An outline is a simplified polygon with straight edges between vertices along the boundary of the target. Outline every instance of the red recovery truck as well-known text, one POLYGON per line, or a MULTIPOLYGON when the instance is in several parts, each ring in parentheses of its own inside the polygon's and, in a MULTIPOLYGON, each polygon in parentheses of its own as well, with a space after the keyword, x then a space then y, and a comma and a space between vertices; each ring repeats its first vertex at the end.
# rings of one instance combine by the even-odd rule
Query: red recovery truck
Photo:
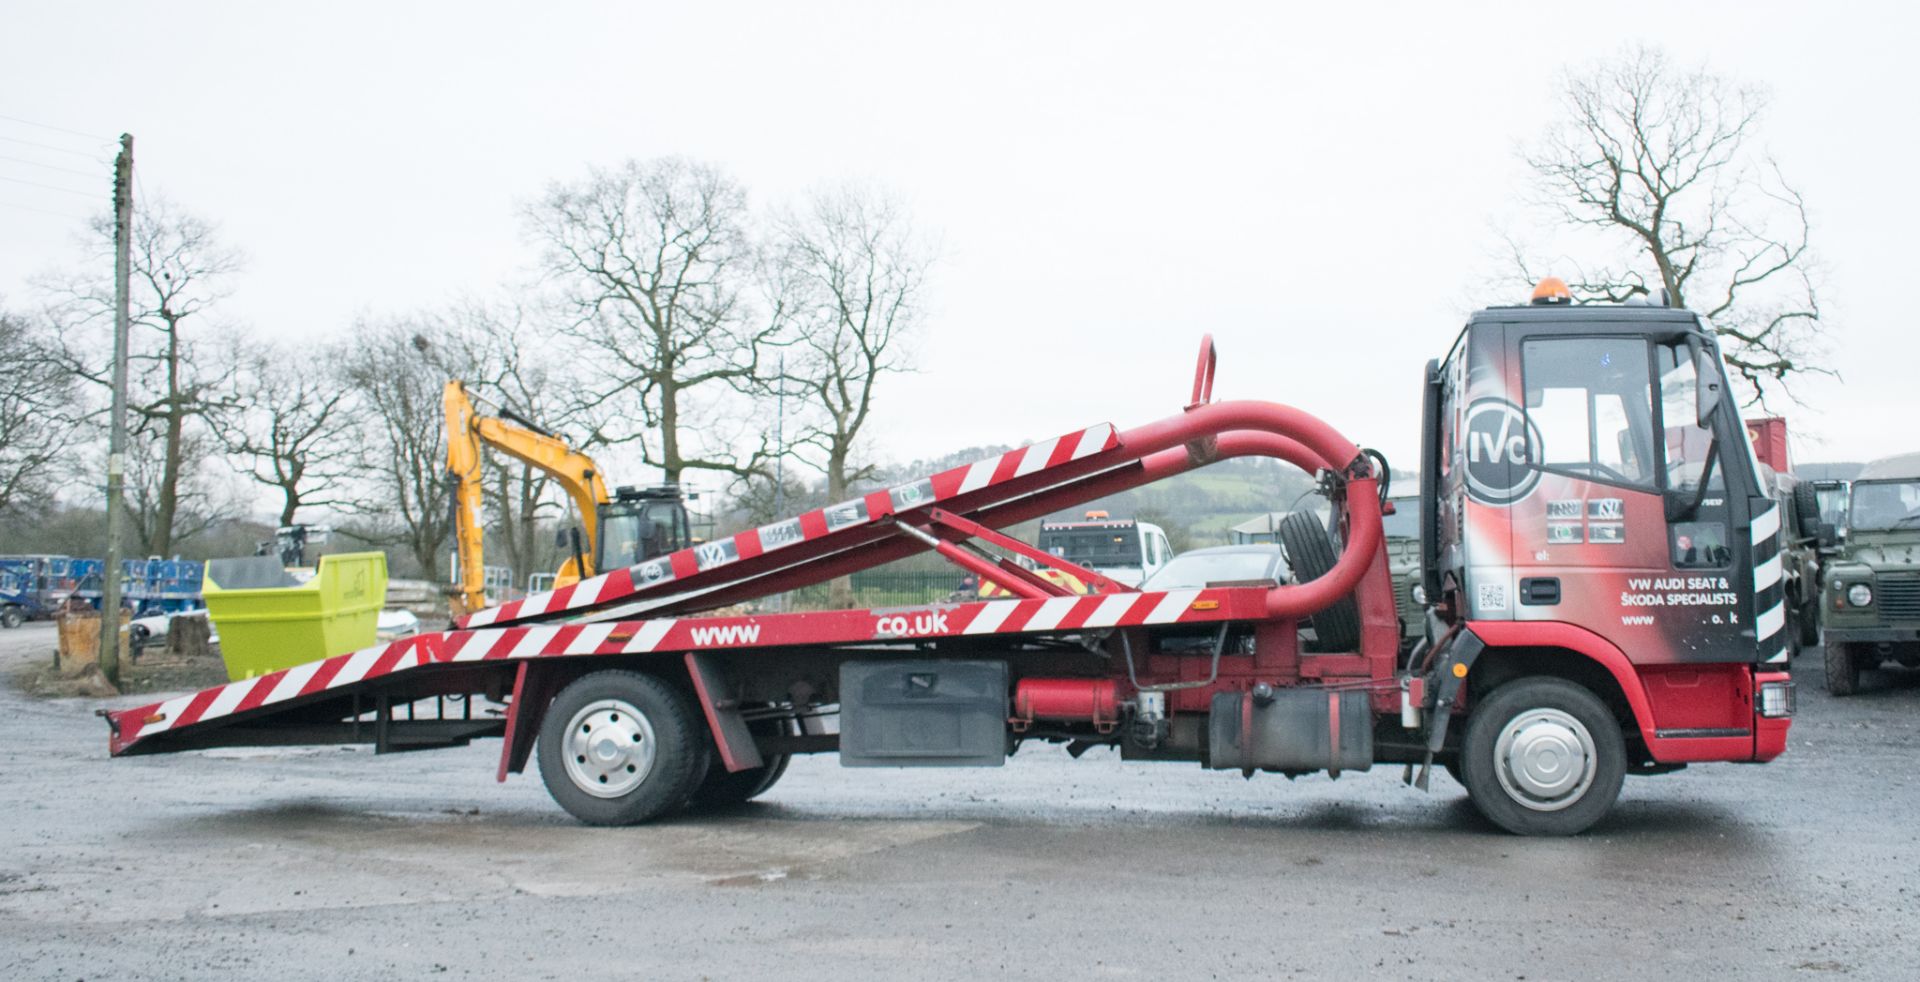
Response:
POLYGON ((1190 403, 1178 415, 1124 431, 1099 425, 469 615, 458 625, 107 716, 115 756, 233 745, 371 743, 378 752, 410 751, 501 736, 500 780, 538 756, 542 778, 559 805, 588 824, 632 825, 692 806, 746 801, 778 780, 792 754, 837 751, 844 766, 996 766, 1027 740, 1116 749, 1126 760, 1185 761, 1244 774, 1360 771, 1396 763, 1422 788, 1434 764, 1450 769, 1489 819, 1519 834, 1576 834, 1606 814, 1628 773, 1662 773, 1699 761, 1766 762, 1782 752, 1794 704, 1780 610, 1779 512, 1758 482, 1712 332, 1691 312, 1650 306, 1573 306, 1548 302, 1475 313, 1448 355, 1426 367, 1421 503, 1427 637, 1404 656, 1380 519, 1390 480, 1385 461, 1301 410, 1267 402, 1211 402, 1215 352, 1204 340, 1190 403), (1317 475, 1333 520, 1287 542, 1291 575, 1144 592, 1060 560, 995 530, 1224 459, 1248 455, 1278 457, 1317 475), (1013 599, 866 610, 709 616, 700 613, 830 579, 929 549, 1013 593, 1013 599), (1023 566, 1019 559, 1075 575, 1094 591, 1077 596, 1023 566), (1312 645, 1299 630, 1337 612, 1312 645))

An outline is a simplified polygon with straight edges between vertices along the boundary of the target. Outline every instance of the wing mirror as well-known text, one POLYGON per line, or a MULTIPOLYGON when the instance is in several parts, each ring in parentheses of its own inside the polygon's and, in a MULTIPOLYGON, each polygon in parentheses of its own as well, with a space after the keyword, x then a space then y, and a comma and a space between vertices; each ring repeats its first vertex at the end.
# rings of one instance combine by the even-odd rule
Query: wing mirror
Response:
POLYGON ((1689 345, 1694 361, 1697 390, 1696 396, 1697 424, 1703 428, 1710 428, 1712 418, 1723 396, 1723 382, 1718 363, 1711 350, 1697 339, 1689 338, 1689 345))

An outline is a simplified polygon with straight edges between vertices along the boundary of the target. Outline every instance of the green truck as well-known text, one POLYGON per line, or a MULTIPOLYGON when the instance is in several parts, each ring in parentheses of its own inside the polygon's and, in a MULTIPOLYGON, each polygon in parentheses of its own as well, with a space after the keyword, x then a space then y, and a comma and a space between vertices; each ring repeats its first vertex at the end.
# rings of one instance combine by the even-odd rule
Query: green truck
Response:
POLYGON ((1420 498, 1416 495, 1389 498, 1393 511, 1383 516, 1382 523, 1401 632, 1403 652, 1423 635, 1424 613, 1426 599, 1421 581, 1419 522, 1420 498))
POLYGON ((1822 531, 1827 554, 1821 570, 1820 633, 1824 648, 1827 689, 1835 696, 1848 696, 1859 690, 1862 673, 1891 660, 1907 667, 1920 667, 1920 453, 1909 453, 1868 463, 1847 489, 1844 521, 1837 530, 1822 531))

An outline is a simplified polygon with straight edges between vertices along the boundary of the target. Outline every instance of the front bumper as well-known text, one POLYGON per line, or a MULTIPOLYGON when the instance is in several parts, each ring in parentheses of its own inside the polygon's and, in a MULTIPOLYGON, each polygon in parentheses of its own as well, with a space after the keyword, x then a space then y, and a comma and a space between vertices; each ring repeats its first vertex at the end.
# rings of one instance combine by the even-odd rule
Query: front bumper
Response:
POLYGON ((1887 643, 1920 642, 1920 625, 1895 627, 1875 626, 1831 626, 1822 624, 1821 637, 1823 643, 1887 643))

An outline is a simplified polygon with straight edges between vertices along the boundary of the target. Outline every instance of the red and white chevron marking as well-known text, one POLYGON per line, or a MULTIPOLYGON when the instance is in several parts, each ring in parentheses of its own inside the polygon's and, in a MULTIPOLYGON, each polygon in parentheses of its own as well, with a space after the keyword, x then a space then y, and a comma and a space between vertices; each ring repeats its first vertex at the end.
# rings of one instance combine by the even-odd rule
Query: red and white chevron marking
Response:
POLYGON ((110 749, 116 754, 143 738, 394 674, 451 664, 558 656, 585 656, 833 644, 1001 634, 1060 632, 1164 623, 1255 619, 1265 615, 1265 588, 1244 587, 997 601, 875 610, 851 610, 720 618, 690 618, 563 625, 538 625, 422 634, 133 709, 111 713, 117 730, 110 749))
POLYGON ((886 518, 1020 478, 1118 446, 1117 432, 1111 424, 1101 424, 959 467, 854 500, 804 513, 800 516, 700 545, 630 567, 614 570, 571 585, 472 613, 458 623, 468 629, 509 623, 559 611, 579 610, 621 599, 702 572, 854 527, 866 527, 886 518))

